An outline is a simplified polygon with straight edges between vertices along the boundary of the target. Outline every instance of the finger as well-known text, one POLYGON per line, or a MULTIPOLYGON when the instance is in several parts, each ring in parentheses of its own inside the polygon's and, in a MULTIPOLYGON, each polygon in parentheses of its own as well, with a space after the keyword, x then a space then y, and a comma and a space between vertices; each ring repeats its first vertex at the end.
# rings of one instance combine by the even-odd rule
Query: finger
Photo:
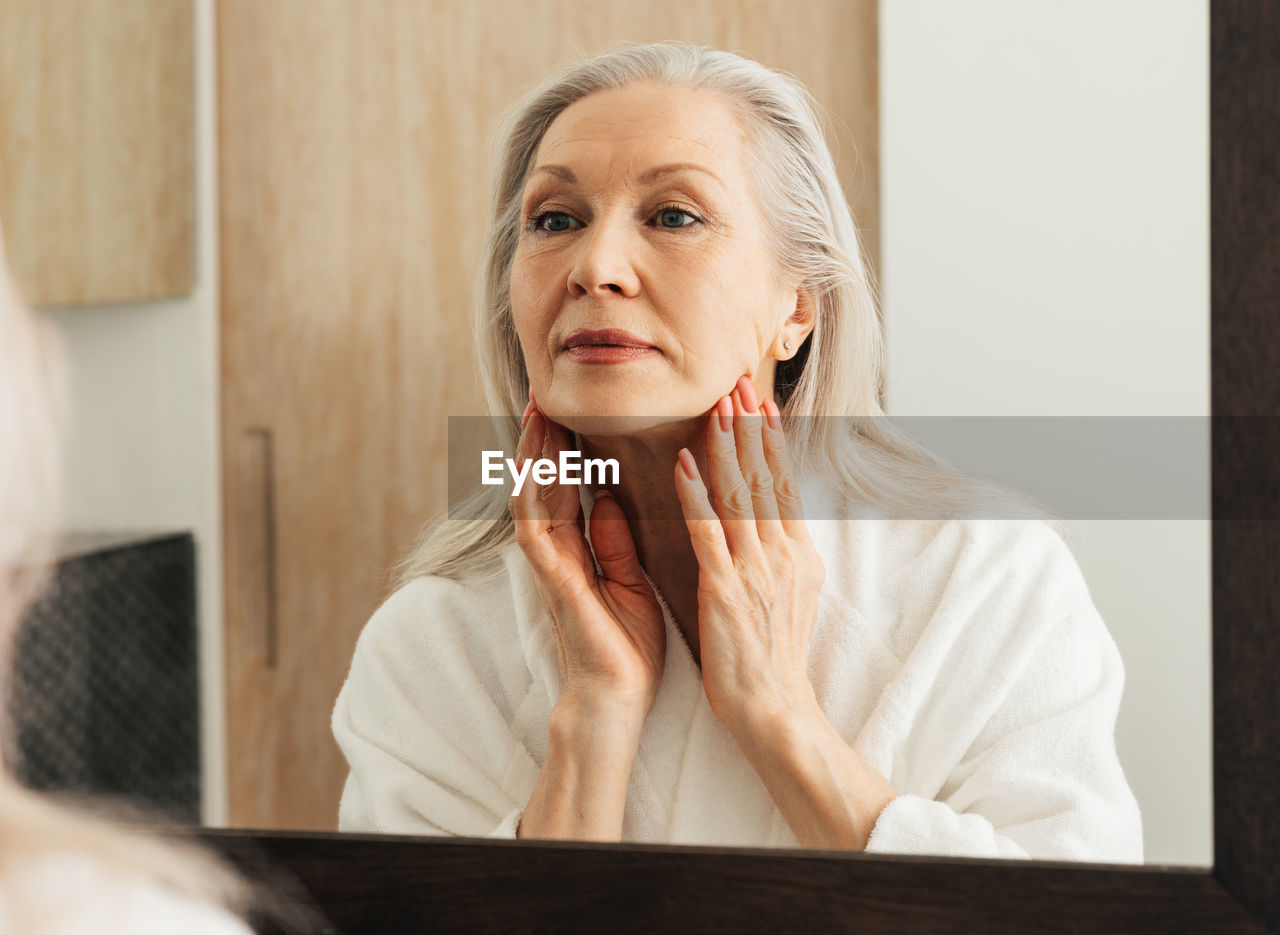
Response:
MULTIPOLYGON (((581 514, 568 520, 556 520, 551 516, 547 502, 539 496, 539 487, 528 475, 519 494, 512 496, 510 508, 515 522, 515 538, 537 575, 539 590, 552 595, 556 604, 563 604, 572 595, 579 596, 595 575, 594 561, 584 537, 579 547, 566 550, 566 535, 581 537, 583 528, 581 514), (564 561, 567 554, 577 554, 577 563, 564 561), (564 527, 573 523, 572 533, 564 527)), ((517 469, 529 461, 522 452, 517 454, 517 469)), ((531 423, 544 420, 536 413, 531 418, 531 423)), ((531 436, 533 441, 537 440, 536 430, 531 436)), ((532 447, 531 441, 523 451, 532 447)))
POLYGON ((603 577, 629 588, 643 586, 648 589, 648 584, 643 573, 629 524, 621 507, 609 491, 601 490, 596 495, 590 516, 591 546, 603 577))
POLYGON ((751 495, 757 530, 762 542, 783 535, 779 521, 779 511, 773 488, 772 473, 766 459, 762 441, 763 418, 758 406, 754 388, 746 376, 741 378, 732 396, 734 404, 734 426, 736 447, 740 470, 751 495))
POLYGON ((555 608, 563 608, 581 600, 594 576, 594 568, 587 548, 578 552, 579 561, 566 560, 571 556, 557 542, 558 535, 545 515, 545 505, 541 503, 532 485, 527 484, 513 500, 517 501, 515 527, 515 539, 534 573, 535 583, 544 603, 556 618, 555 608))
POLYGON ((760 549, 760 541, 755 526, 751 493, 742 475, 739 465, 733 425, 733 401, 727 396, 722 398, 711 411, 706 430, 706 443, 709 502, 724 526, 724 535, 731 553, 736 556, 750 555, 760 549))
POLYGON ((765 456, 771 472, 776 501, 783 531, 790 537, 808 541, 809 535, 798 486, 786 446, 779 409, 774 401, 770 399, 764 402, 765 423, 762 434, 765 456))
MULTIPOLYGON (((575 521, 580 517, 582 512, 580 488, 576 485, 560 484, 558 478, 546 485, 540 487, 539 496, 547 503, 553 525, 575 521)), ((561 451, 570 450, 571 439, 567 429, 555 421, 542 416, 546 426, 545 440, 540 455, 558 464, 561 451)))
MULTIPOLYGON (((535 411, 527 420, 517 443, 515 459, 517 471, 521 470, 525 462, 535 457, 545 442, 545 420, 541 419, 535 411)), ((530 478, 528 474, 519 494, 513 491, 508 503, 509 512, 517 520, 527 520, 535 517, 523 499, 524 492, 531 488, 530 478)), ((545 513, 545 508, 539 512, 545 513)))
MULTIPOLYGON (((550 539, 551 524, 547 505, 537 496, 537 485, 527 478, 519 493, 513 493, 508 502, 508 507, 515 524, 515 539, 537 571, 545 573, 553 571, 557 565, 554 546, 550 539)), ((544 421, 536 413, 531 416, 522 435, 516 458, 516 465, 518 470, 527 462, 542 443, 544 421)))
MULTIPOLYGON (((515 524, 515 539, 534 571, 538 590, 548 607, 562 606, 582 599, 595 575, 594 561, 585 538, 581 538, 580 547, 566 550, 564 521, 553 522, 547 502, 542 499, 539 486, 528 473, 519 492, 509 499, 509 508, 515 524), (564 556, 575 552, 581 560, 577 563, 564 561, 564 556)), ((517 447, 516 466, 518 471, 539 454, 545 445, 549 421, 538 411, 535 403, 517 447)), ((576 519, 576 529, 567 535, 582 537, 584 527, 580 509, 576 519)))
POLYGON ((701 478, 694 459, 686 447, 679 451, 675 472, 675 486, 691 541, 700 570, 713 578, 727 579, 733 576, 733 563, 723 526, 711 505, 707 489, 701 478))

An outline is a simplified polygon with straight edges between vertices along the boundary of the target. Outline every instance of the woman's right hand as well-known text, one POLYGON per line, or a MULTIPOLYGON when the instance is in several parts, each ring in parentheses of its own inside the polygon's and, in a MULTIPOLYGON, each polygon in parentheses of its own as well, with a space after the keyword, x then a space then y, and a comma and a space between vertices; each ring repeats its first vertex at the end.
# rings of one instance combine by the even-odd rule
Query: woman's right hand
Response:
MULTIPOLYGON (((563 681, 562 698, 586 711, 607 710, 637 715, 641 723, 655 700, 665 661, 666 635, 663 613, 653 590, 643 574, 627 520, 618 502, 604 490, 596 498, 590 518, 590 544, 586 538, 578 487, 554 483, 542 487, 529 475, 519 495, 511 498, 509 508, 515 521, 515 538, 532 567, 541 598, 551 617, 563 681)), ((517 463, 544 457, 559 462, 559 452, 569 448, 569 431, 540 413, 532 396, 525 412, 517 463)))

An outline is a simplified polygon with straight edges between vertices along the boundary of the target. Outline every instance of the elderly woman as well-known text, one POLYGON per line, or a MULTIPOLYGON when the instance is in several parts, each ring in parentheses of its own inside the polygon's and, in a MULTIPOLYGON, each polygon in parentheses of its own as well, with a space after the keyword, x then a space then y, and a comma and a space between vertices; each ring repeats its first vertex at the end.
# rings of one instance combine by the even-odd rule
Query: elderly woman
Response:
POLYGON ((501 154, 483 302, 476 319, 482 386, 491 410, 519 425, 518 462, 568 450, 619 462, 619 483, 588 493, 567 484, 525 484, 502 520, 442 521, 427 531, 401 587, 368 622, 334 713, 333 729, 351 767, 340 808, 340 828, 381 832, 843 849, 906 853, 1141 862, 1140 814, 1116 756, 1113 730, 1124 678, 1120 658, 1067 546, 1047 521, 979 519, 1007 497, 949 470, 877 418, 883 341, 854 226, 807 92, 793 80, 735 55, 673 42, 615 50, 577 65, 532 93, 512 115, 501 154))

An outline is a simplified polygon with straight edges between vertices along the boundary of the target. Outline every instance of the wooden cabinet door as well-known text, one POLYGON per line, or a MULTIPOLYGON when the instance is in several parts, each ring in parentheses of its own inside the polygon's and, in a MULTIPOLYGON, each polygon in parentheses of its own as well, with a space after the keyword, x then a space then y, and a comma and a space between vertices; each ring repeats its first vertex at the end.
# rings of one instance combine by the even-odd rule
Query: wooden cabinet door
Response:
POLYGON ((184 295, 192 289, 195 248, 193 236, 193 12, 191 0, 0 0, 0 220, 13 273, 28 303, 40 307, 139 301, 184 295))
POLYGON ((684 39, 736 50, 798 75, 844 126, 840 167, 874 256, 877 215, 877 20, 874 0, 724 2, 720 0, 563 0, 559 2, 419 0, 220 0, 218 7, 221 238, 222 446, 225 530, 230 821, 258 828, 333 829, 346 766, 327 726, 360 629, 389 590, 389 569, 407 550, 424 520, 444 502, 448 415, 479 415, 468 314, 488 202, 485 134, 501 110, 563 61, 603 49, 612 40, 684 39))

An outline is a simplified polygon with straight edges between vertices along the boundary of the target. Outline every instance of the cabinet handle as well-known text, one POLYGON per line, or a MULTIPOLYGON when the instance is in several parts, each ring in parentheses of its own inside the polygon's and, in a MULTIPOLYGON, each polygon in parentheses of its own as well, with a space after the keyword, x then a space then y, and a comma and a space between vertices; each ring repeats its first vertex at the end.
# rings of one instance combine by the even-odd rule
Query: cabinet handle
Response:
POLYGON ((251 427, 243 431, 242 460, 245 487, 241 501, 243 507, 241 528, 247 533, 253 530, 253 538, 245 554, 242 566, 246 582, 252 590, 246 605, 257 610, 252 619, 262 620, 263 646, 266 667, 274 669, 278 662, 278 618, 276 515, 273 434, 271 428, 251 427))

